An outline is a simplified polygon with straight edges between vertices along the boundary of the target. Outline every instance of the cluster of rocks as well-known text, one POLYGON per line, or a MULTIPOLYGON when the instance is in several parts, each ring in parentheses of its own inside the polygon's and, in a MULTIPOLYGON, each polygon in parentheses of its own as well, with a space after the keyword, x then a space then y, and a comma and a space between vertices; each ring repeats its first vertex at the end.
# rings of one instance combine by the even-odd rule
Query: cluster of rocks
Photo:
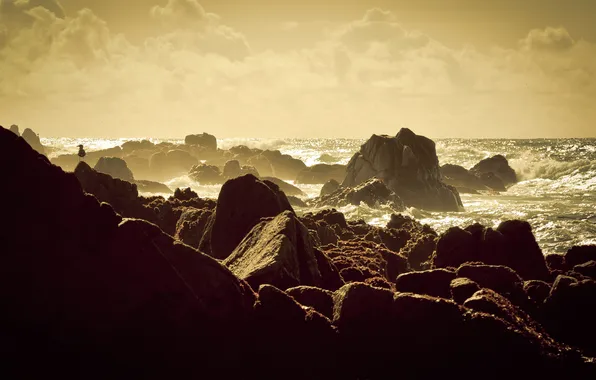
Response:
POLYGON ((440 167, 444 182, 457 188, 460 193, 475 193, 488 190, 500 192, 506 191, 507 186, 517 183, 517 176, 514 170, 510 167, 506 158, 501 155, 496 155, 482 160, 469 170, 459 165, 447 164, 440 167))
POLYGON ((386 227, 371 226, 361 221, 346 221, 344 215, 333 209, 297 216, 283 191, 272 182, 248 174, 225 182, 217 202, 202 199, 190 190, 177 190, 170 199, 139 197, 134 184, 98 172, 82 162, 73 173, 66 173, 9 131, 0 128, 0 171, 11 186, 0 187, 0 197, 6 200, 2 215, 9 221, 0 232, 3 262, 0 279, 3 370, 28 377, 60 373, 61 377, 121 377, 242 376, 253 372, 264 378, 386 378, 388 373, 420 378, 443 376, 499 378, 528 374, 538 377, 593 378, 596 374, 594 333, 596 282, 596 246, 574 247, 564 255, 543 256, 526 221, 505 221, 495 230, 477 225, 440 234, 410 218, 394 214, 386 227))

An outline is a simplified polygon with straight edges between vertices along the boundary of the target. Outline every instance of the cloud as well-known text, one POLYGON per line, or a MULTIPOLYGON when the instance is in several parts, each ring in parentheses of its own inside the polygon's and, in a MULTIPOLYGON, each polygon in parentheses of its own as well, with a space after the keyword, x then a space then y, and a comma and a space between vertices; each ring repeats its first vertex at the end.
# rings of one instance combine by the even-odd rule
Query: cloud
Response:
POLYGON ((576 42, 565 28, 561 27, 556 28, 550 27, 543 29, 532 29, 525 38, 519 41, 521 48, 530 51, 549 51, 556 52, 569 50, 574 46, 576 42))

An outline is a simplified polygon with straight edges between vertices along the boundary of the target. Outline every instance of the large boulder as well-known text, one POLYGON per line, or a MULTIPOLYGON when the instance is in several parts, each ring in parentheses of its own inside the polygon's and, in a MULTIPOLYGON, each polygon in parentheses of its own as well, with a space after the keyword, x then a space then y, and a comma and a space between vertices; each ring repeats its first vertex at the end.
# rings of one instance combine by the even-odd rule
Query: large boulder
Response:
POLYGON ((480 173, 477 175, 458 165, 446 164, 441 167, 441 173, 443 181, 447 184, 455 187, 462 192, 471 190, 472 191, 484 190, 505 191, 506 189, 504 184, 500 178, 496 176, 491 172, 487 173, 480 173))
POLYGON ((338 164, 331 165, 327 164, 318 164, 307 168, 306 168, 299 172, 295 181, 299 184, 322 184, 330 180, 343 181, 346 173, 346 166, 338 164))
POLYGON ((213 151, 217 150, 217 140, 215 136, 205 133, 195 135, 189 135, 185 137, 185 145, 196 145, 213 151))
POLYGON ((300 160, 286 154, 283 154, 277 150, 273 151, 267 150, 249 160, 248 159, 248 164, 253 166, 264 176, 271 176, 286 180, 294 181, 296 178, 299 172, 307 168, 306 164, 300 160), (271 171, 269 172, 268 167, 271 171))
POLYGON ((405 205, 426 209, 448 211, 458 211, 463 207, 458 191, 442 182, 438 159, 434 142, 426 137, 417 135, 403 127, 395 137, 374 135, 368 140, 352 158, 348 165, 346 175, 342 185, 348 187, 353 187, 374 177, 379 178, 404 201, 405 205))
POLYGON ((134 177, 132 171, 128 167, 126 161, 120 158, 116 157, 103 157, 99 159, 94 168, 96 171, 110 175, 111 177, 121 179, 125 181, 134 182, 134 177))
POLYGON ((510 185, 517 183, 517 176, 515 172, 509 165, 508 161, 504 156, 500 155, 495 155, 495 156, 481 160, 480 162, 470 169, 470 172, 475 175, 480 177, 481 174, 492 173, 496 176, 502 181, 505 186, 510 185))
POLYGON ((266 180, 271 182, 278 186, 286 195, 291 196, 304 197, 305 193, 299 188, 289 183, 278 178, 272 177, 261 177, 261 180, 266 180))
POLYGON ((41 143, 40 139, 38 134, 37 134, 32 130, 28 128, 26 128, 23 132, 21 136, 34 150, 41 154, 45 154, 45 149, 41 143))
POLYGON ((452 281, 456 278, 456 274, 454 272, 444 269, 433 269, 435 270, 430 270, 406 273, 399 275, 396 280, 396 290, 400 292, 408 292, 427 295, 444 298, 451 298, 451 290, 450 286, 452 281))
POLYGON ((17 125, 13 124, 13 126, 12 124, 9 130, 18 136, 20 136, 20 134, 19 127, 17 125))
POLYGON ((338 190, 340 187, 340 183, 333 179, 331 179, 325 183, 321 189, 320 193, 320 197, 331 194, 338 190))
POLYGON ((195 165, 190 169, 189 173, 189 177, 193 180, 203 185, 222 184, 225 180, 217 166, 204 164, 199 165, 195 165))
POLYGON ((314 250, 308 231, 292 211, 285 211, 274 218, 264 220, 255 226, 236 248, 223 262, 235 275, 249 283, 255 289, 264 284, 271 284, 281 289, 285 289, 300 285, 322 286, 323 281, 314 250))
POLYGON ((276 216, 286 210, 293 211, 284 193, 274 184, 268 181, 262 181, 250 174, 229 180, 222 186, 218 199, 215 213, 206 229, 200 245, 200 249, 216 258, 221 259, 226 259, 253 227, 259 223, 261 218, 276 216))
POLYGON ((342 207, 348 205, 359 205, 362 203, 372 208, 378 208, 384 206, 389 206, 394 212, 399 212, 405 209, 403 202, 397 194, 386 186, 384 182, 378 179, 374 178, 362 183, 352 188, 348 187, 341 187, 333 193, 321 197, 313 201, 316 207, 321 207, 325 206, 334 207, 342 207))

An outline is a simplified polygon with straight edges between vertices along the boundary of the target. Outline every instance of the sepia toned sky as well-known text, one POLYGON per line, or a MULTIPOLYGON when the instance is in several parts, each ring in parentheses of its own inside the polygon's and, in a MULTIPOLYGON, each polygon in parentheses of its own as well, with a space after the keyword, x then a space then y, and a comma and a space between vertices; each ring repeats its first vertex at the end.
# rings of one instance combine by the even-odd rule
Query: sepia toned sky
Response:
POLYGON ((430 137, 596 137, 596 2, 589 0, 506 0, 492 1, 458 0, 281 1, 257 0, 0 0, 0 123, 6 127, 13 123, 32 128, 42 136, 97 137, 177 137, 205 131, 223 137, 367 137, 374 133, 394 134, 403 126, 430 137))

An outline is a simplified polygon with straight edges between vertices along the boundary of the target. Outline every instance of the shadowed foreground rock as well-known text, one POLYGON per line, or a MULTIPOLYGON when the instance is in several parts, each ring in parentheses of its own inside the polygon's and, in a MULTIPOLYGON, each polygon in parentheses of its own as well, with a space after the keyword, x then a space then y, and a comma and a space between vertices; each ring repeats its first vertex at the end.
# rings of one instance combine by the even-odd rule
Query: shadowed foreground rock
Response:
MULTIPOLYGON (((0 315, 1 378, 123 378, 244 378, 254 376, 264 379, 382 379, 398 377, 431 379, 446 378, 573 378, 590 379, 596 377, 593 360, 549 336, 592 349, 594 313, 588 310, 594 297, 594 281, 559 275, 545 304, 543 326, 500 294, 482 288, 459 305, 448 299, 395 291, 359 282, 347 283, 331 294, 324 291, 281 290, 267 283, 254 290, 218 261, 176 240, 148 221, 121 218, 110 205, 84 193, 75 174, 66 173, 33 150, 23 139, 2 128, 0 132, 0 174, 11 186, 0 187, 5 223, 0 231, 0 297, 3 306, 0 315), (312 306, 300 305, 297 298, 312 306)), ((337 212, 321 213, 320 220, 337 227, 338 236, 361 239, 377 229, 360 223, 347 221, 337 212)), ((227 215, 228 228, 236 215, 256 216, 242 211, 254 204, 224 198, 235 211, 227 215)), ((177 191, 171 202, 177 205, 203 204, 189 191, 177 191)), ((274 188, 253 178, 240 177, 262 191, 273 191, 272 204, 283 200, 274 188)), ((355 247, 370 244, 370 251, 383 257, 385 243, 354 239, 355 247)), ((391 226, 414 229, 414 222, 396 217, 391 226)), ((320 273, 324 271, 317 248, 313 250, 320 273)), ((289 209, 281 217, 298 221, 289 209)), ((309 216, 308 220, 319 221, 319 217, 309 216)))

